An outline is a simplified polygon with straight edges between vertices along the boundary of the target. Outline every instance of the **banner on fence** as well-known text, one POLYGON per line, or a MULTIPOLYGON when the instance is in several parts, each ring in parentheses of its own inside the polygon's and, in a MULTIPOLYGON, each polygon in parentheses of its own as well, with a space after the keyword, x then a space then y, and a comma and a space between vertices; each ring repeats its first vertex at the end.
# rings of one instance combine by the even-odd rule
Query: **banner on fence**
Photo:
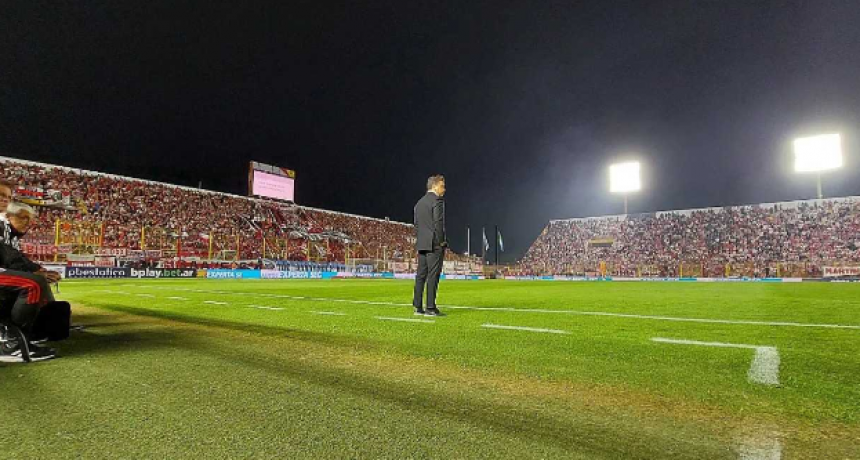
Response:
POLYGON ((147 279, 170 279, 195 278, 198 270, 189 268, 179 269, 148 268, 146 269, 131 269, 130 274, 130 278, 147 279))
POLYGON ((57 254, 57 246, 53 245, 41 244, 36 243, 22 242, 21 245, 21 249, 23 253, 36 256, 53 255, 57 254))
POLYGON ((206 278, 211 279, 261 279, 261 270, 223 269, 208 269, 206 272, 206 278))
POLYGON ((823 267, 823 273, 824 277, 831 277, 854 276, 860 276, 860 266, 851 266, 847 267, 823 267))
POLYGON ((337 273, 334 277, 339 278, 370 278, 377 279, 381 278, 390 279, 396 278, 394 274, 390 272, 348 272, 342 271, 337 273))
POLYGON ((337 274, 336 272, 316 271, 291 271, 269 270, 261 270, 261 279, 329 279, 334 278, 337 274))
POLYGON ((42 266, 45 270, 57 272, 63 277, 61 278, 66 278, 67 276, 66 272, 67 266, 60 264, 43 264, 42 266))
MULTIPOLYGON (((156 268, 136 269, 124 267, 73 266, 68 267, 62 267, 65 271, 64 276, 69 279, 92 278, 106 279, 119 278, 158 279, 196 278, 197 272, 195 269, 168 269, 156 268)), ((45 268, 56 270, 54 267, 49 265, 45 268)))
POLYGON ((94 252, 96 256, 110 256, 123 257, 128 255, 130 249, 124 248, 96 248, 94 252))
POLYGON ((66 277, 70 279, 87 278, 97 278, 101 279, 118 278, 129 278, 131 274, 131 268, 100 267, 90 266, 72 266, 66 268, 66 277))

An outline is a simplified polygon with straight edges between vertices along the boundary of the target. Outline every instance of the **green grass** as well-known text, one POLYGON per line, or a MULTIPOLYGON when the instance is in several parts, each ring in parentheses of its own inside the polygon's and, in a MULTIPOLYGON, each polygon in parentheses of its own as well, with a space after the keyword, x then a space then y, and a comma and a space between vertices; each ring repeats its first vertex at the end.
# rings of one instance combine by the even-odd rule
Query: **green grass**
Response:
POLYGON ((410 307, 360 302, 409 304, 412 283, 386 280, 280 281, 66 281, 61 295, 75 304, 75 322, 90 326, 58 346, 62 359, 29 365, 0 365, 0 408, 7 434, 0 445, 7 458, 180 458, 738 458, 742 453, 779 443, 784 458, 860 458, 860 329, 685 322, 570 313, 597 312, 689 318, 860 326, 860 284, 699 284, 689 283, 443 282, 439 301, 448 315, 432 324, 384 321, 375 317, 413 318, 410 307), (657 337, 778 347, 781 359, 779 387, 747 382, 753 350, 663 344, 650 341, 657 337), (563 330, 567 335, 482 328, 484 323, 563 330), (514 311, 448 308, 443 305, 518 309, 514 311), (249 305, 277 307, 282 310, 257 309, 249 305), (318 315, 320 311, 346 314, 341 316, 318 315))

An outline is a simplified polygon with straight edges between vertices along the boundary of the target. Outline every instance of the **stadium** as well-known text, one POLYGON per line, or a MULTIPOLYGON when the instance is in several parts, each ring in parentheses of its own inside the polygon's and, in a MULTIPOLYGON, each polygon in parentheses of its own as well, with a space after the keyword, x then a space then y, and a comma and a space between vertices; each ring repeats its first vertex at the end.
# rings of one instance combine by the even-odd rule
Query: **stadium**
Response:
POLYGON ((860 459, 860 194, 857 158, 856 38, 855 5, 724 4, 690 7, 578 4, 412 6, 202 5, 187 12, 180 5, 124 5, 66 5, 47 12, 21 5, 4 29, 17 39, 13 83, 0 89, 0 373, 1 455, 8 458, 565 459, 860 459))
MULTIPOLYGON (((857 335, 855 284, 801 282, 857 280, 860 200, 851 197, 753 206, 552 221, 539 235, 520 264, 502 269, 465 257, 445 263, 444 309, 450 318, 415 319, 407 302, 414 272, 411 225, 297 206, 290 203, 216 193, 3 157, 4 179, 19 185, 14 195, 40 208, 39 219, 22 243, 23 252, 65 275, 61 295, 74 303, 74 320, 87 328, 71 336, 55 366, 21 369, 2 363, 7 392, 25 392, 45 374, 68 383, 59 399, 73 392, 82 408, 68 411, 93 416, 70 423, 68 412, 47 417, 70 442, 66 447, 26 443, 17 446, 25 456, 61 452, 98 456, 122 429, 183 431, 183 436, 112 449, 117 455, 239 455, 248 449, 263 456, 283 451, 329 456, 410 456, 430 446, 377 444, 405 427, 444 423, 446 427, 431 444, 443 444, 451 456, 492 456, 502 446, 513 455, 556 457, 577 451, 586 456, 717 457, 759 452, 806 456, 819 451, 848 456, 855 451, 857 335), (228 435, 216 420, 227 417, 243 436, 236 444, 206 443, 228 435), (457 409, 437 405, 437 399, 458 401, 457 409), (475 423, 487 430, 476 439, 475 423), (416 412, 432 418, 417 421, 416 412)), ((23 419, 29 411, 49 408, 10 408, 23 419)))

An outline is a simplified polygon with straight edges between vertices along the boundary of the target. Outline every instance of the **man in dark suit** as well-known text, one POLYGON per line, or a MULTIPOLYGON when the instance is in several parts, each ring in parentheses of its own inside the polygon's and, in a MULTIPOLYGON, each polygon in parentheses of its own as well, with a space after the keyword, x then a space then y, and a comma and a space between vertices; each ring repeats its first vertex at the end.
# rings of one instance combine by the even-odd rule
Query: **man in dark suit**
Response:
POLYGON ((445 251, 448 245, 445 230, 445 206, 443 198, 445 191, 445 178, 441 175, 433 175, 427 181, 427 192, 416 204, 414 208, 414 222, 416 230, 416 248, 418 255, 418 269, 416 275, 413 302, 416 315, 443 316, 436 306, 436 296, 439 280, 442 270, 445 251), (426 311, 422 305, 422 299, 426 283, 426 311))

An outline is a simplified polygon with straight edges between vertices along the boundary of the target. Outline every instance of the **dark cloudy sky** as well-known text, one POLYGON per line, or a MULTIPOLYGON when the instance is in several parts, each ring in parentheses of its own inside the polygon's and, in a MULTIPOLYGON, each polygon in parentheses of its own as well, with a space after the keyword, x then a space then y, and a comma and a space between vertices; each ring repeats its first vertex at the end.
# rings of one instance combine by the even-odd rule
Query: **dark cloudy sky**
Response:
POLYGON ((814 177, 792 175, 790 140, 800 134, 836 131, 843 133, 847 167, 825 177, 825 195, 860 195, 858 124, 860 120, 860 1, 517 1, 231 1, 40 1, 0 0, 0 154, 182 184, 244 194, 248 159, 297 169, 297 203, 407 222, 428 175, 441 172, 448 177, 449 231, 454 249, 465 250, 465 225, 472 225, 475 250, 480 226, 500 225, 511 257, 521 256, 549 219, 619 213, 622 200, 607 193, 607 165, 630 155, 644 162, 644 191, 631 199, 631 212, 811 198, 815 193, 814 177))

